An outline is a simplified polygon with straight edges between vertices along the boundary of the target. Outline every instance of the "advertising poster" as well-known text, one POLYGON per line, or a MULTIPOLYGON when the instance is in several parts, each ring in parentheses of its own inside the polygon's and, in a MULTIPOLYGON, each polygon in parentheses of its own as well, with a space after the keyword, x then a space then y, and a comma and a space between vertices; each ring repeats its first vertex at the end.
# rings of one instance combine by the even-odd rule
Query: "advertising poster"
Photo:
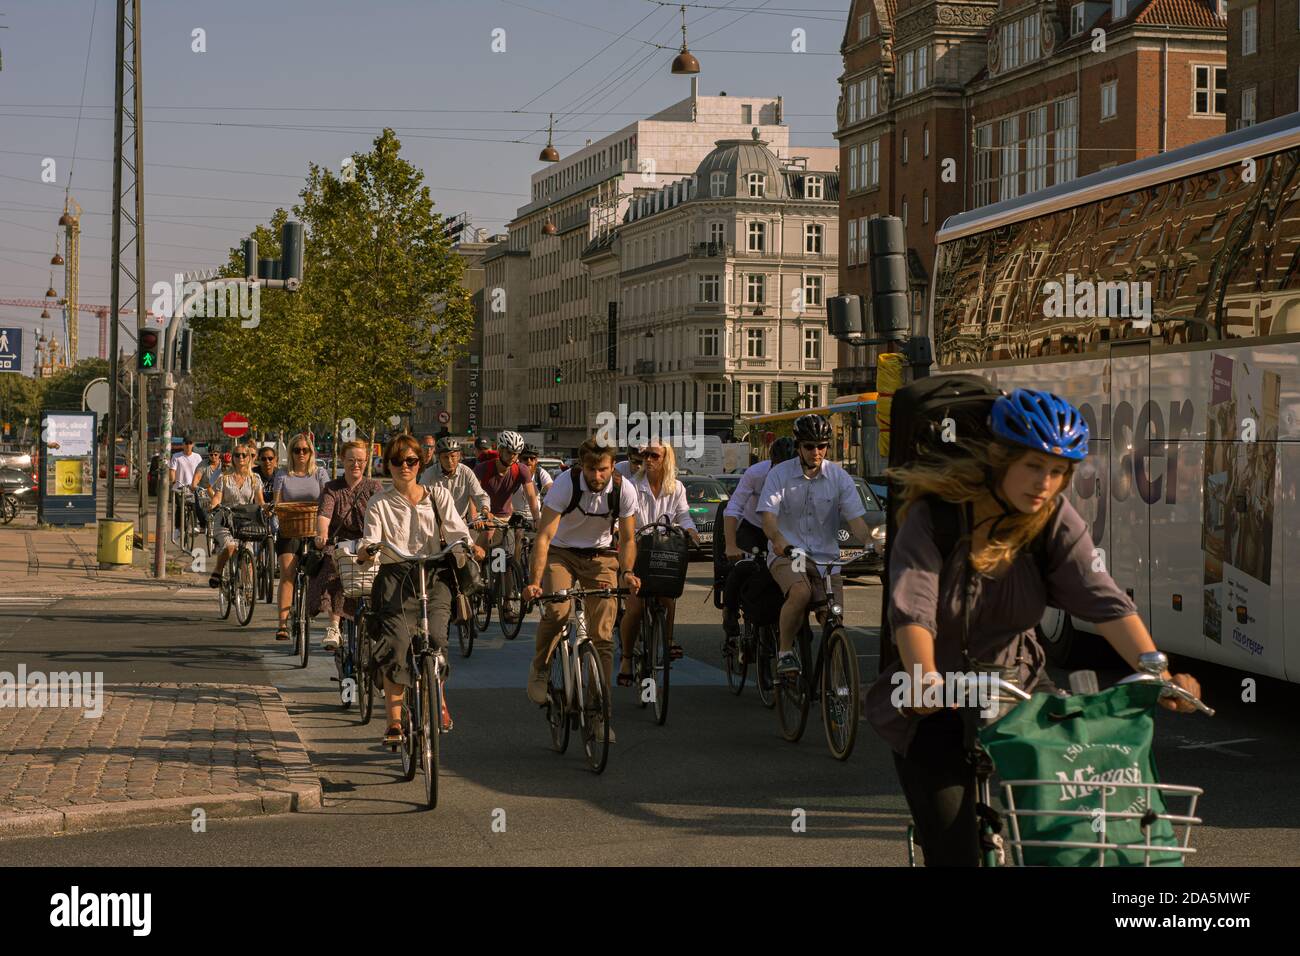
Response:
POLYGON ((91 412, 47 412, 42 414, 40 496, 38 500, 38 513, 41 520, 52 524, 67 525, 93 524, 95 520, 96 464, 96 449, 95 414, 91 412))

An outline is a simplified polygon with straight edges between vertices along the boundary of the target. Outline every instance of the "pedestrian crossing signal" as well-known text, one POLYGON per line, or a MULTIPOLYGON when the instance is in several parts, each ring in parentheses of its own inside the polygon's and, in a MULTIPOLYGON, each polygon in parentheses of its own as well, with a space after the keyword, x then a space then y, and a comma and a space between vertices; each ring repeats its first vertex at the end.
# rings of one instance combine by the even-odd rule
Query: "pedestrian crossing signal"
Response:
POLYGON ((153 372, 158 370, 159 346, 159 332, 155 330, 141 330, 139 334, 137 354, 137 369, 141 372, 153 372))
POLYGON ((563 380, 563 375, 561 367, 555 367, 554 374, 554 380, 555 384, 561 384, 563 380))

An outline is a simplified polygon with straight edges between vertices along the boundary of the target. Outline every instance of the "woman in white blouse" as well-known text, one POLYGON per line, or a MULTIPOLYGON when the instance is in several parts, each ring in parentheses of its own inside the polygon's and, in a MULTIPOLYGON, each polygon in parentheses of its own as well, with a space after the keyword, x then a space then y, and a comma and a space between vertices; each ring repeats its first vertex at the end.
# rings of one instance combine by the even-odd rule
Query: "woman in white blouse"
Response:
MULTIPOLYGON (((673 447, 654 439, 643 452, 643 467, 634 480, 637 496, 636 527, 641 529, 665 516, 674 524, 684 529, 697 547, 701 544, 700 537, 691 517, 684 486, 676 477, 675 453, 673 447)), ((644 598, 629 594, 626 599, 624 615, 620 628, 622 648, 622 659, 617 680, 619 686, 631 686, 633 682, 631 654, 640 629, 644 598)), ((668 598, 657 598, 667 609, 672 660, 682 658, 682 648, 671 640, 676 600, 668 598)))
MULTIPOLYGON (((400 435, 390 441, 384 455, 394 487, 371 498, 367 506, 362 540, 357 552, 367 564, 371 559, 364 554, 367 546, 383 543, 410 556, 429 557, 441 551, 444 537, 447 545, 466 542, 481 561, 484 552, 472 544, 469 532, 449 492, 441 486, 429 488, 416 481, 421 467, 420 445, 412 435, 400 435)), ((385 550, 377 552, 381 565, 372 590, 371 605, 378 626, 374 658, 385 688, 388 719, 384 743, 401 743, 401 706, 405 688, 412 679, 407 656, 419 619, 418 581, 414 567, 399 563, 385 550)), ((429 602, 430 637, 446 659, 454 577, 449 561, 427 575, 426 585, 429 602)), ((444 694, 441 721, 444 732, 451 729, 452 723, 444 694)))

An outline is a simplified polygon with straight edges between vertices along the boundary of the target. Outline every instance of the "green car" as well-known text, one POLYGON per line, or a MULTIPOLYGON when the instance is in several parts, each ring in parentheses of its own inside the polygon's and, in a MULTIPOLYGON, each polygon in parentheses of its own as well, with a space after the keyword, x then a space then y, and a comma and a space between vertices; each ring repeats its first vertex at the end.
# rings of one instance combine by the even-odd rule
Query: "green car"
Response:
POLYGON ((678 476, 685 489, 688 507, 701 539, 701 547, 695 549, 697 554, 712 554, 714 525, 718 504, 728 499, 728 494, 716 479, 706 476, 678 476))

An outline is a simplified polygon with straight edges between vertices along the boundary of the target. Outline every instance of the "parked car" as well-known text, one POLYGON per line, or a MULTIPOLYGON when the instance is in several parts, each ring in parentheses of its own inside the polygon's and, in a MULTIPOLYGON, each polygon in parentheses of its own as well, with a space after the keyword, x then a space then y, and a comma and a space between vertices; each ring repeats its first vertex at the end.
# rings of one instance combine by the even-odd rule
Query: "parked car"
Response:
MULTIPOLYGON (((115 478, 119 480, 128 480, 130 477, 130 469, 129 464, 123 456, 119 455, 115 463, 114 470, 115 478)), ((100 479, 106 478, 106 471, 105 462, 101 459, 99 467, 99 475, 100 479)))
POLYGON ((20 508, 35 508, 35 483, 30 473, 20 468, 10 467, 0 467, 0 488, 7 494, 16 498, 20 508))
POLYGON ((742 476, 739 472, 730 474, 719 474, 710 476, 722 486, 724 491, 730 496, 734 494, 737 486, 742 476))
POLYGON ((871 540, 863 542, 842 522, 837 534, 841 549, 841 555, 847 558, 852 555, 858 559, 844 572, 849 576, 864 574, 883 574, 886 535, 886 516, 883 503, 877 498, 869 483, 861 477, 853 475, 852 479, 866 511, 863 517, 870 530, 871 540))
POLYGON ((566 467, 560 459, 549 457, 539 457, 537 466, 543 469, 555 479, 566 467))
POLYGON ((711 557, 713 546, 714 521, 719 502, 728 500, 729 495, 718 481, 709 476, 678 476, 685 489, 688 507, 701 538, 702 546, 694 549, 697 555, 707 555, 711 557))

